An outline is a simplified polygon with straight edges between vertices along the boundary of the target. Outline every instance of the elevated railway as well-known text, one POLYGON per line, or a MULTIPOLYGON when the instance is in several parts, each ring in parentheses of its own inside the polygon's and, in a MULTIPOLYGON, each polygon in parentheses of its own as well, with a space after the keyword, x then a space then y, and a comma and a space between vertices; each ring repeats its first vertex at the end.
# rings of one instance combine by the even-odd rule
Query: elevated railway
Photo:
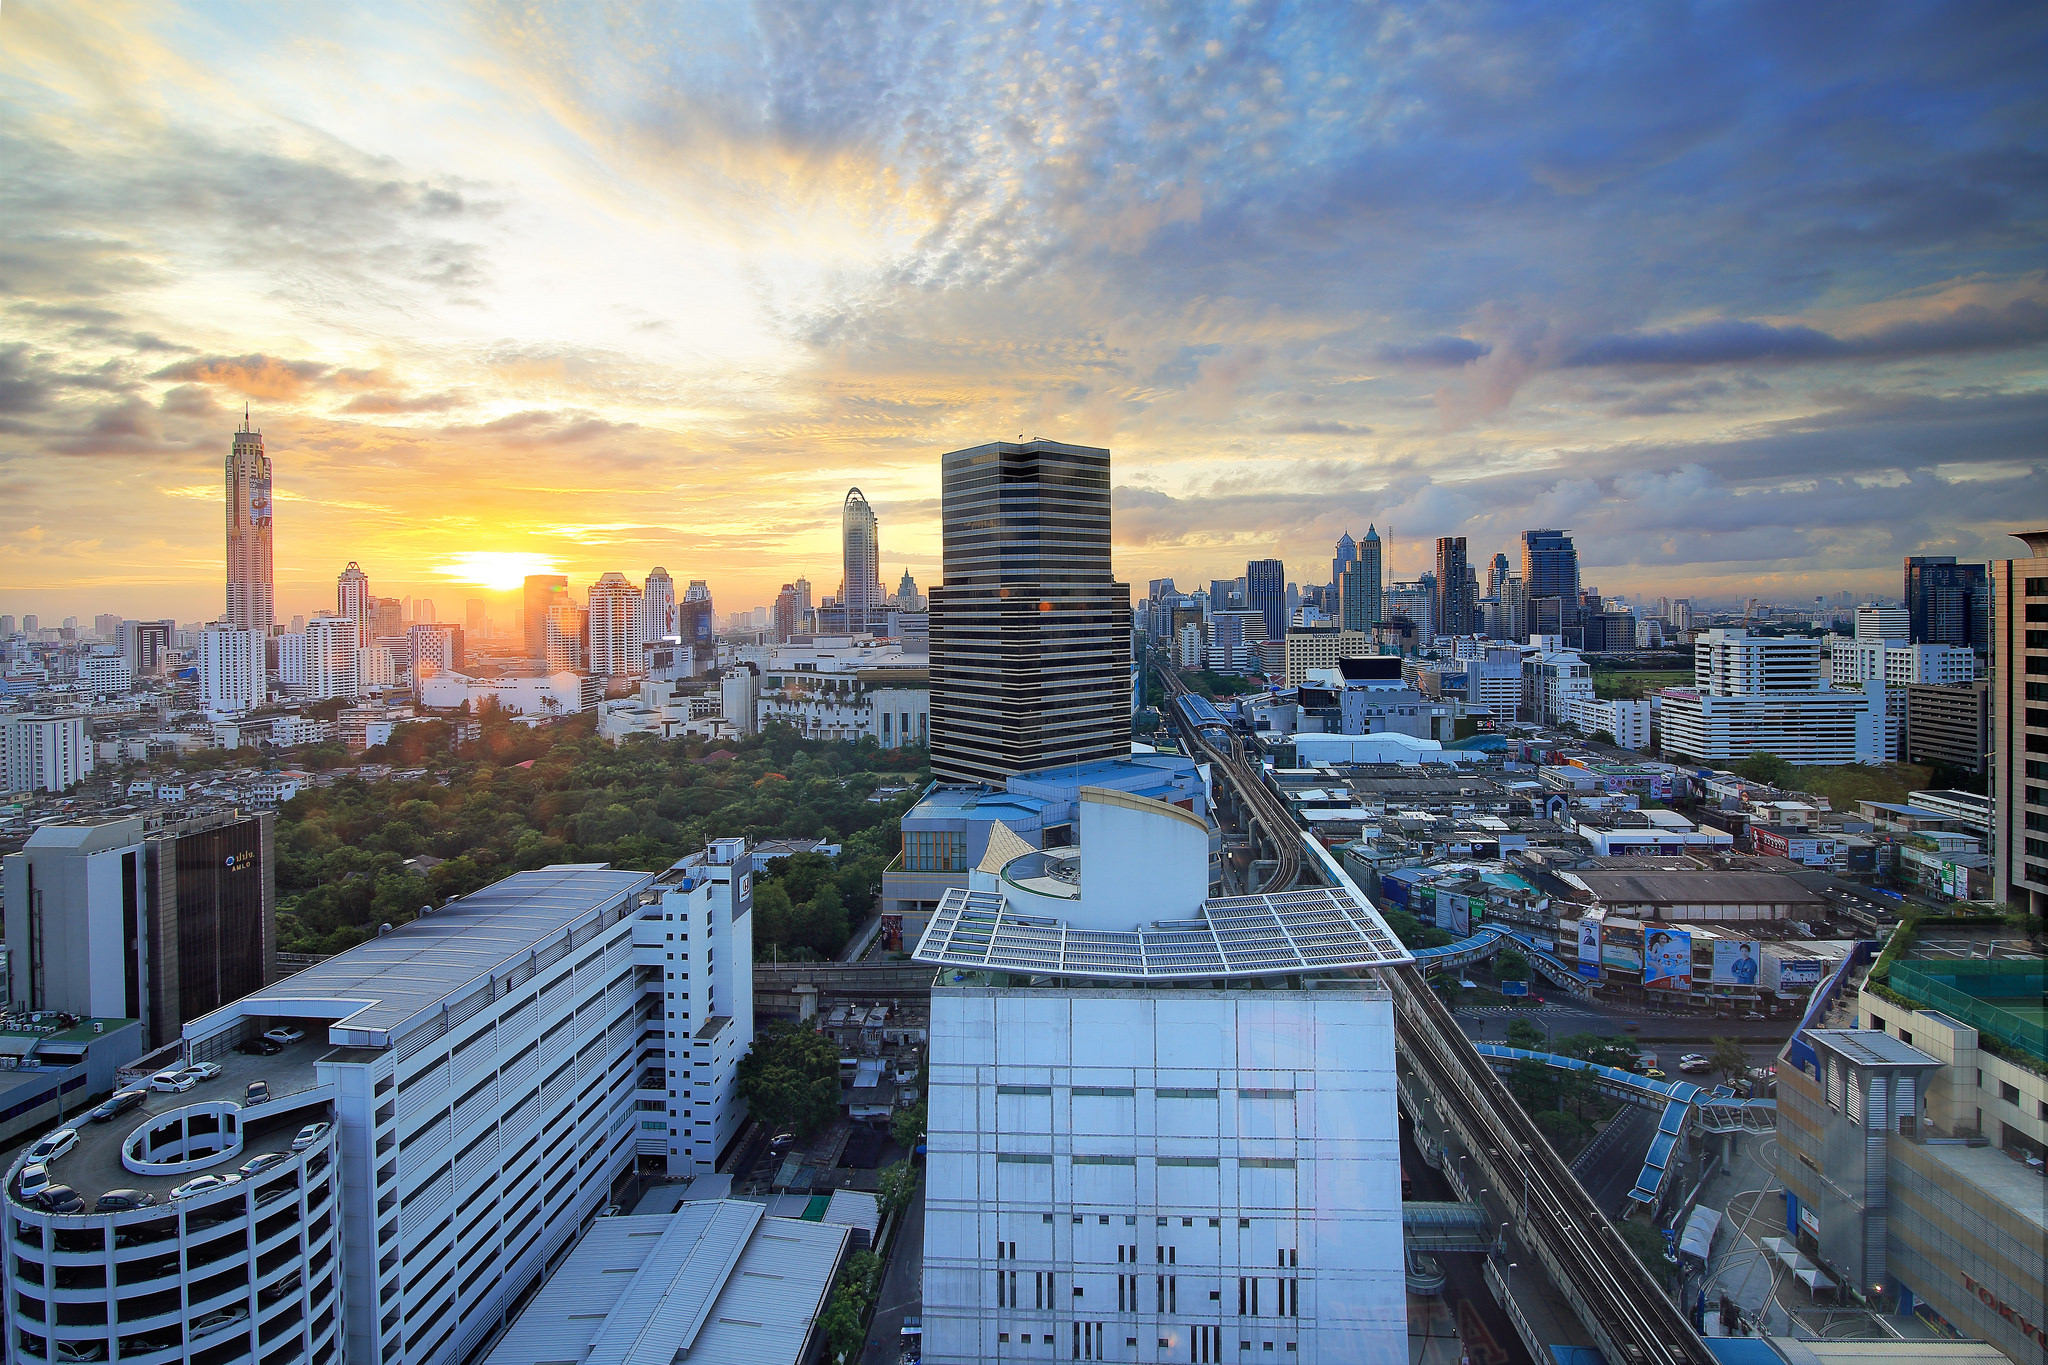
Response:
POLYGON ((1291 889, 1299 879, 1302 865, 1300 839, 1293 820, 1284 803, 1263 780, 1256 760, 1247 754, 1242 736, 1203 698, 1193 692, 1163 659, 1154 659, 1161 681, 1173 698, 1182 738, 1228 778, 1248 811, 1249 818, 1274 854, 1275 868, 1258 891, 1269 894, 1291 889))

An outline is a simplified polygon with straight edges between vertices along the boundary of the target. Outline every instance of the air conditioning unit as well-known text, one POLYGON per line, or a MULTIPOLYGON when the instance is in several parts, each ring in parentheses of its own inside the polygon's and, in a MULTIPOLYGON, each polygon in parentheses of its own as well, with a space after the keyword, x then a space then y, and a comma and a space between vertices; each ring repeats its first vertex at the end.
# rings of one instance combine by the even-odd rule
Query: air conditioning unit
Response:
POLYGON ((94 1021, 93 1026, 93 1032, 96 1034, 104 1034, 105 1025, 103 1021, 94 1021))

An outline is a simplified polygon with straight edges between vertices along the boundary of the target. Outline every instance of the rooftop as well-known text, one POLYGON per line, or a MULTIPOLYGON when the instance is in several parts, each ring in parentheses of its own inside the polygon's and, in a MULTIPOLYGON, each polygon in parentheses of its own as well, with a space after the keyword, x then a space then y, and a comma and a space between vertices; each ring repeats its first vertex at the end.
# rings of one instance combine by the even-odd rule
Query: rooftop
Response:
POLYGON ((1917 1048, 1883 1031, 1863 1029, 1808 1029, 1805 1034, 1815 1046, 1836 1053, 1853 1064, 1864 1066, 1941 1066, 1940 1062, 1917 1048))
POLYGON ((1994 1202, 2029 1222, 2038 1234, 2048 1234, 2048 1198, 2044 1198, 2042 1175, 1993 1146, 1970 1146, 1957 1142, 1932 1142, 1921 1145, 1926 1155, 1956 1175, 1958 1184, 1966 1183, 1988 1193, 1994 1202))
POLYGON ((1599 901, 1622 904, 1824 904, 1824 899, 1788 877, 1773 873, 1736 871, 1654 872, 1629 872, 1574 870, 1563 875, 1580 883, 1599 901))
POLYGON ((846 1227, 768 1216, 757 1202, 718 1200, 682 1203, 669 1215, 631 1215, 598 1219, 490 1353, 485 1365, 772 1365, 800 1361, 850 1235, 846 1227))
POLYGON ((1050 917, 1016 915, 999 892, 948 889, 913 954, 915 960, 949 967, 1124 980, 1178 980, 1283 975, 1402 964, 1413 960, 1371 909, 1359 905, 1347 892, 1329 887, 1267 895, 1213 898, 1203 903, 1199 918, 1126 931, 1077 929, 1050 917))
POLYGON ((654 880, 654 874, 614 871, 599 865, 558 865, 513 875, 285 979, 265 987, 186 1026, 187 1038, 206 1038, 252 1014, 329 1021, 350 1034, 335 1043, 385 1047, 413 1022, 468 986, 512 966, 545 945, 611 909, 654 880))

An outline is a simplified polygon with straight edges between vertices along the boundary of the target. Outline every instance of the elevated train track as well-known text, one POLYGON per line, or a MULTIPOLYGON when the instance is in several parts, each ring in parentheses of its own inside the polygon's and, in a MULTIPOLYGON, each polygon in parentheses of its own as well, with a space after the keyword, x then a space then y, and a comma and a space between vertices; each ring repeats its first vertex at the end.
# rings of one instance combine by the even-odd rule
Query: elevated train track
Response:
POLYGON ((1164 686, 1174 696, 1178 723, 1184 740, 1226 774, 1246 806, 1251 822, 1263 835, 1275 858, 1275 869, 1258 891, 1269 894, 1290 889, 1299 878, 1301 867, 1300 837, 1290 813, 1259 775, 1258 764, 1246 754, 1243 738, 1202 698, 1193 693, 1173 669, 1158 659, 1157 670, 1164 686))

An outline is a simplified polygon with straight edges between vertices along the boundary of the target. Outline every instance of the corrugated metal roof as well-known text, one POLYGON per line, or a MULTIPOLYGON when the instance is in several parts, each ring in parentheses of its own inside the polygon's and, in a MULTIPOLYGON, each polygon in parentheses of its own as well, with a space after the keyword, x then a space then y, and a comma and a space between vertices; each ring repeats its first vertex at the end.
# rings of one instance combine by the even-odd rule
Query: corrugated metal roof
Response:
POLYGON ((1628 873, 1583 871, 1574 875, 1599 901, 1622 904, 1818 904, 1824 899, 1789 878, 1777 873, 1726 871, 1628 873))
MULTIPOLYGON (((349 1029, 398 1036, 409 1019, 439 1006, 471 984, 509 967, 551 939, 610 908, 652 881, 654 874, 617 871, 591 866, 556 866, 517 873, 423 917, 257 991, 228 1008, 239 1017, 254 1014, 307 1015, 304 1005, 332 1001, 349 1029), (264 1010, 265 1001, 303 1007, 264 1010)), ((187 1036, 205 1032, 204 1019, 187 1026, 187 1036)))
POLYGON ((682 1204, 672 1215, 599 1218, 494 1348, 485 1365, 797 1365, 851 1235, 846 1227, 768 1216, 752 1201, 718 1200, 682 1204))

